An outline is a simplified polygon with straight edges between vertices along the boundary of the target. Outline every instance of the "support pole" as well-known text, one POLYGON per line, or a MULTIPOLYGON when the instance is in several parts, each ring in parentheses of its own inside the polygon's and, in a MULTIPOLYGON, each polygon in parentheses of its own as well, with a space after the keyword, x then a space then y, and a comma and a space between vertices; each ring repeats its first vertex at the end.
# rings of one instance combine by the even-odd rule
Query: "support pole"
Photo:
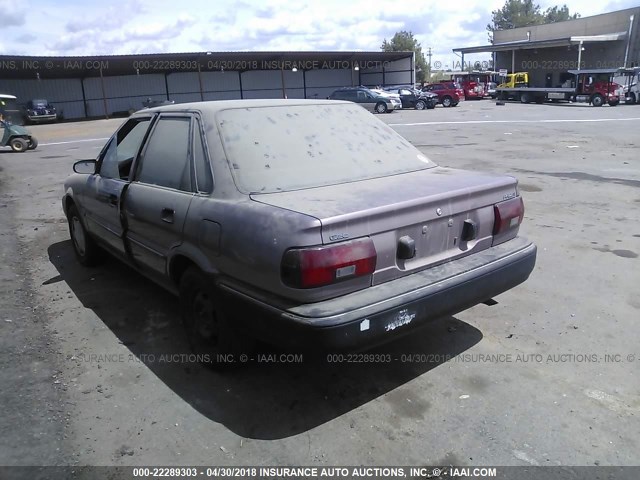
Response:
POLYGON ((109 120, 109 118, 106 99, 105 88, 104 80, 102 67, 102 63, 101 61, 100 74, 101 82, 101 86, 103 101, 104 110, 105 118, 109 120))
POLYGON ((282 92, 282 98, 285 99, 287 98, 286 93, 285 81, 284 70, 284 60, 281 65, 281 72, 282 92))
POLYGON ((627 68, 628 56, 630 47, 632 32, 633 23, 634 19, 634 15, 630 15, 630 21, 628 33, 628 37, 624 61, 624 68, 627 68))
POLYGON ((579 42, 578 49, 578 55, 577 70, 580 70, 581 61, 583 45, 583 41, 582 40, 579 42))
POLYGON ((198 61, 198 72, 199 88, 201 101, 204 101, 203 90, 203 86, 201 72, 200 64, 198 61))

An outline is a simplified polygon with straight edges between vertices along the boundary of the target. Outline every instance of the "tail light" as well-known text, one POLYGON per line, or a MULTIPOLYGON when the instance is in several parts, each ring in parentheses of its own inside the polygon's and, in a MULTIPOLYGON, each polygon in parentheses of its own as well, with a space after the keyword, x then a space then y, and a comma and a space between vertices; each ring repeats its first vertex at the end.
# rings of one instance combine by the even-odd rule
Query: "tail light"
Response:
POLYGON ((362 276, 370 275, 376 270, 377 254, 373 242, 370 238, 365 238, 341 243, 324 246, 289 249, 283 256, 281 267, 281 273, 283 281, 286 285, 296 288, 315 288, 362 276))
POLYGON ((522 222, 524 215, 524 204, 522 198, 519 196, 514 198, 494 205, 494 222, 493 235, 495 236, 506 232, 513 228, 518 227, 522 222))

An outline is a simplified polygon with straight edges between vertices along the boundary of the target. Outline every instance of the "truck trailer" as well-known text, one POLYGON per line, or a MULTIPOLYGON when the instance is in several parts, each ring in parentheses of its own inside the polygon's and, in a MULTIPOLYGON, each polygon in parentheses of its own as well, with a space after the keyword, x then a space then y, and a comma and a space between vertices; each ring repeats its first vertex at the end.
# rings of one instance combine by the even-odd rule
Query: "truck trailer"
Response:
POLYGON ((502 100, 518 100, 522 103, 542 103, 546 101, 560 101, 585 102, 598 107, 607 103, 611 106, 619 105, 620 99, 616 91, 620 87, 613 80, 613 76, 618 73, 620 69, 592 69, 590 70, 567 70, 576 78, 567 81, 560 87, 540 87, 530 86, 527 72, 519 72, 508 75, 508 80, 496 88, 496 96, 502 100))

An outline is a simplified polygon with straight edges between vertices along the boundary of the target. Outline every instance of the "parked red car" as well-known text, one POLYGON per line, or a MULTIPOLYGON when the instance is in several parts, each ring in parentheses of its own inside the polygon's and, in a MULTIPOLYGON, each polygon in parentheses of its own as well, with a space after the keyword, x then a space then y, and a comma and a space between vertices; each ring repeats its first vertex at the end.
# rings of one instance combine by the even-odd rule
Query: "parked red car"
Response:
POLYGON ((459 84, 452 82, 442 82, 438 83, 432 83, 425 86, 422 90, 432 92, 438 95, 439 103, 446 107, 457 106, 460 101, 464 99, 464 91, 459 84))

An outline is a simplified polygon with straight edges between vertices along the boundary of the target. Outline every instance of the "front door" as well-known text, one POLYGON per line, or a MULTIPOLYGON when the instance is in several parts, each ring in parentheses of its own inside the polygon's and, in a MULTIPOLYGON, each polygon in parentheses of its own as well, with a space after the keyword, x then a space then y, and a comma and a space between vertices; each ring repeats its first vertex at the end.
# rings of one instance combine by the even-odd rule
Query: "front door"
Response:
POLYGON ((403 108, 412 108, 415 106, 417 99, 416 95, 407 89, 400 89, 399 92, 403 108))
POLYGON ((123 202, 125 219, 127 226, 126 238, 132 256, 137 265, 154 274, 165 276, 167 269, 167 259, 171 250, 182 242, 183 229, 188 210, 194 194, 194 175, 191 158, 192 115, 186 114, 162 114, 155 123, 137 164, 135 176, 128 189, 123 202))
POLYGON ((121 219, 121 206, 122 195, 128 184, 130 168, 139 150, 151 122, 151 116, 129 119, 114 135, 107 144, 98 158, 97 173, 88 177, 84 197, 82 201, 85 207, 83 212, 86 228, 104 242, 106 246, 117 253, 124 254, 123 231, 123 225, 121 219))

